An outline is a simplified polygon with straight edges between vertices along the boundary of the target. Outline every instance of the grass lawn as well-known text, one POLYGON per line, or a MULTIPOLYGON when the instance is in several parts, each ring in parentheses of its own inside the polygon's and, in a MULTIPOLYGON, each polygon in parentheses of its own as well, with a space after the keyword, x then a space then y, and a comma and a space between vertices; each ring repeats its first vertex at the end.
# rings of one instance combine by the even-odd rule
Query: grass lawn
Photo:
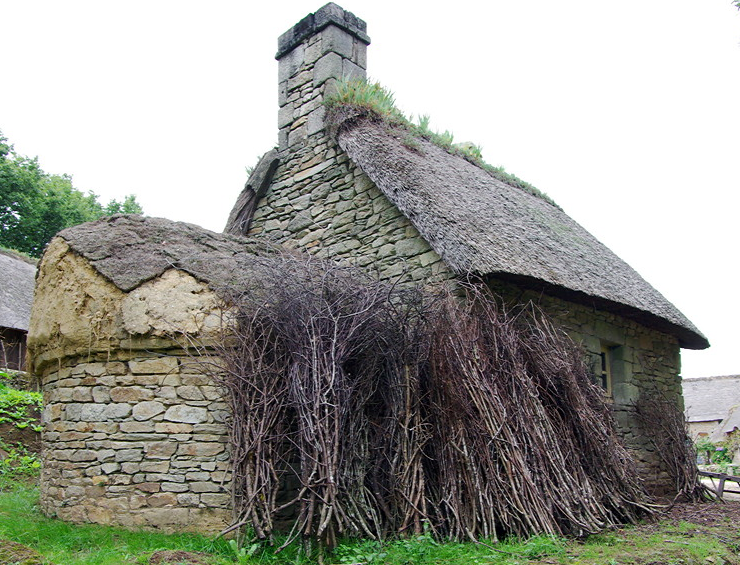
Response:
MULTIPOLYGON (((658 522, 595 535, 580 541, 541 537, 522 542, 515 541, 497 544, 439 543, 426 536, 381 544, 370 541, 355 541, 342 545, 324 559, 325 564, 420 565, 430 564, 511 565, 520 564, 667 565, 740 565, 740 501, 720 505, 682 505, 658 522)), ((37 487, 22 481, 9 481, 0 493, 0 564, 108 565, 174 563, 198 565, 253 564, 308 564, 317 562, 301 556, 295 547, 275 557, 270 548, 250 546, 237 553, 228 542, 191 534, 171 535, 148 532, 130 532, 122 529, 92 525, 74 525, 43 517, 39 511, 37 487)))

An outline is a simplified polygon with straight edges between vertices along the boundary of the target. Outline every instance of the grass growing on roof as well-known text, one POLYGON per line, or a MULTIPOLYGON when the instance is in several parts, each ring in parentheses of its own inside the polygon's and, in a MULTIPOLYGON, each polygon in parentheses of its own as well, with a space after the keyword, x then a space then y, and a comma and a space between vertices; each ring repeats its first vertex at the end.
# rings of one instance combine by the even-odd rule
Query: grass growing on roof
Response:
MULTIPOLYGON (((389 123, 406 129, 414 135, 427 140, 454 155, 460 156, 486 171, 495 178, 513 187, 521 189, 558 207, 551 198, 531 184, 512 174, 506 172, 504 168, 491 165, 483 160, 481 146, 470 143, 454 143, 454 136, 448 129, 441 133, 430 129, 430 116, 420 115, 417 123, 407 117, 396 107, 393 93, 379 83, 362 80, 345 78, 336 82, 334 91, 327 99, 325 103, 330 108, 346 105, 361 108, 376 115, 389 123)), ((412 139, 404 138, 404 145, 413 150, 419 150, 412 139)))

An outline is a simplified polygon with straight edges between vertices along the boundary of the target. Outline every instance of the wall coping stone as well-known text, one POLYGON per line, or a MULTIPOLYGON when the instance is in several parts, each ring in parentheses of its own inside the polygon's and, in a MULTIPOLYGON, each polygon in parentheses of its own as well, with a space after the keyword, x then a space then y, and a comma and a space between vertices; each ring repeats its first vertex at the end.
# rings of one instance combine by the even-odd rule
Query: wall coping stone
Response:
POLYGON ((275 58, 279 59, 291 51, 307 38, 318 33, 330 25, 334 25, 366 44, 370 45, 370 39, 366 32, 367 28, 366 22, 331 1, 314 13, 308 15, 279 37, 278 42, 278 50, 275 58))

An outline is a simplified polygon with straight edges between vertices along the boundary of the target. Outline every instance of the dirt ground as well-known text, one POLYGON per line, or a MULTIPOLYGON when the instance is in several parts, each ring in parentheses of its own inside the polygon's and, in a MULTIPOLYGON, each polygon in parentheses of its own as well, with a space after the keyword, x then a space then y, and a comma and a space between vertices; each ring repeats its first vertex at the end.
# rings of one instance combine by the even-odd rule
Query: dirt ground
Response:
POLYGON ((666 519, 676 522, 688 522, 697 524, 708 527, 726 525, 728 522, 735 527, 735 534, 740 534, 740 501, 728 501, 723 503, 719 502, 713 503, 686 503, 678 504, 665 514, 666 519))
POLYGON ((41 448, 41 434, 32 430, 31 426, 21 429, 17 428, 14 422, 5 422, 0 424, 0 439, 8 445, 13 445, 20 443, 33 453, 38 453, 41 448))

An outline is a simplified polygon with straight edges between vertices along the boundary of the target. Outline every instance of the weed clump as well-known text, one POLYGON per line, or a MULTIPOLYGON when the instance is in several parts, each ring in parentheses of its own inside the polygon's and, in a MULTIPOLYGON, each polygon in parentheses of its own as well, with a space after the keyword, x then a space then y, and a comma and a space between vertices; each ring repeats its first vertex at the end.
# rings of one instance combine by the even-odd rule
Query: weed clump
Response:
MULTIPOLYGON (((441 133, 430 129, 430 118, 427 114, 419 116, 418 121, 414 123, 413 116, 409 119, 396 107, 394 95, 390 90, 376 82, 354 79, 343 79, 335 83, 333 92, 324 103, 336 113, 343 107, 352 108, 364 114, 369 114, 393 126, 403 128, 413 136, 419 137, 437 145, 452 154, 460 156, 486 171, 495 178, 513 187, 518 188, 540 198, 557 207, 556 203, 549 197, 531 184, 505 171, 504 167, 496 167, 485 162, 482 157, 482 148, 478 145, 468 142, 454 144, 454 134, 447 130, 441 133)), ((403 142, 404 146, 412 150, 419 150, 418 144, 406 135, 403 142)))

